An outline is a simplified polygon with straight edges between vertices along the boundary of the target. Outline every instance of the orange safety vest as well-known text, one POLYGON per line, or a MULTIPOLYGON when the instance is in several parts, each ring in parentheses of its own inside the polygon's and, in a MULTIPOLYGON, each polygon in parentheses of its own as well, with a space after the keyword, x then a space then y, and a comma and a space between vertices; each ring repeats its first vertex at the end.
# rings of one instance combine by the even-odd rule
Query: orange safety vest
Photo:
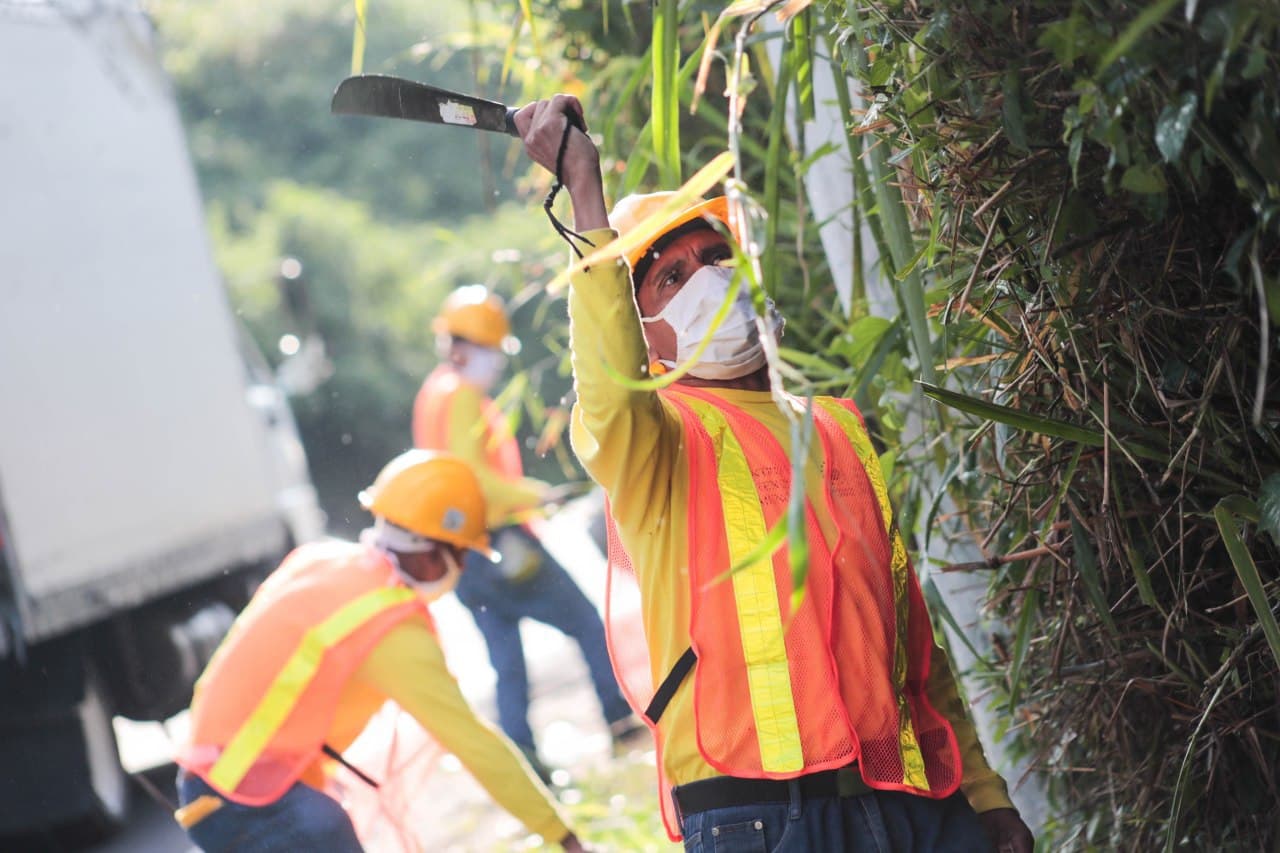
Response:
MULTIPOLYGON (((788 548, 761 555, 729 577, 726 571, 743 563, 787 513, 792 463, 772 434, 742 410, 703 389, 683 386, 660 392, 682 419, 689 464, 688 563, 691 598, 691 650, 684 663, 692 665, 697 744, 705 760, 724 775, 784 779, 847 765, 855 759, 868 786, 938 798, 952 795, 961 781, 960 755, 951 726, 930 704, 926 694, 933 635, 921 592, 893 517, 884 480, 860 414, 851 401, 818 397, 812 411, 822 451, 825 504, 839 534, 833 547, 824 536, 810 501, 805 504, 809 565, 805 594, 797 610, 791 611, 792 584, 788 548)), ((685 673, 678 665, 654 696, 672 693, 685 673)), ((630 564, 614 535, 610 544, 610 567, 630 564)), ((653 716, 666 704, 664 699, 646 709, 653 716)), ((668 828, 676 838, 678 829, 668 815, 668 828)), ((652 719, 660 750, 663 736, 652 719)))
MULTIPOLYGON (((415 399, 412 428, 415 447, 456 452, 450 445, 449 424, 453 398, 464 381, 452 365, 445 363, 437 367, 425 380, 415 399)), ((506 479, 517 479, 523 477, 523 467, 517 441, 503 412, 490 398, 483 397, 483 422, 476 427, 482 430, 486 461, 489 467, 506 479)))
POLYGON ((282 796, 322 754, 334 710, 345 685, 378 641, 403 620, 418 614, 433 626, 427 606, 415 592, 398 582, 393 565, 378 551, 347 542, 302 545, 266 580, 234 624, 197 683, 191 709, 191 734, 176 759, 183 768, 199 776, 228 800, 252 806, 268 805, 282 796))

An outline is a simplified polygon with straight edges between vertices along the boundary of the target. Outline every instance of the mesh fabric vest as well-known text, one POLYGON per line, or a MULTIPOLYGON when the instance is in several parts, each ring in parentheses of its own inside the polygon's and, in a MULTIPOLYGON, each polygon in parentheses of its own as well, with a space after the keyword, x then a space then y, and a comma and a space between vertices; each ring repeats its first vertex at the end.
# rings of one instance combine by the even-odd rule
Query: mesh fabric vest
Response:
POLYGON ((226 798, 248 805, 262 806, 278 800, 321 755, 335 706, 346 683, 374 646, 394 626, 416 613, 432 623, 426 606, 411 589, 396 583, 392 565, 376 551, 347 543, 325 543, 300 547, 268 578, 238 618, 197 684, 191 710, 191 735, 179 753, 178 764, 201 777, 226 798))
MULTIPOLYGON (((415 400, 413 418, 413 432, 415 447, 456 452, 450 445, 449 424, 452 401, 463 381, 452 365, 442 364, 435 369, 424 382, 415 400)), ((505 478, 514 479, 523 477, 523 467, 518 445, 506 419, 498 406, 486 397, 483 404, 484 422, 475 426, 483 431, 483 444, 488 467, 505 478)))
MULTIPOLYGON (((825 509, 838 532, 835 543, 827 542, 810 501, 805 504, 809 565, 805 594, 794 613, 788 549, 779 547, 771 556, 751 553, 785 516, 790 492, 791 461, 772 434, 756 420, 712 393, 683 386, 661 393, 682 419, 689 467, 688 560, 691 601, 691 647, 698 657, 693 676, 697 744, 705 760, 721 773, 739 777, 784 779, 859 762, 860 773, 871 787, 939 798, 955 793, 961 778, 959 753, 951 727, 925 698, 933 635, 917 581, 894 523, 878 461, 856 408, 848 401, 822 397, 814 403, 815 441, 821 445, 825 509), (729 568, 747 563, 730 577, 729 568)), ((615 535, 610 538, 610 567, 630 568, 615 535)), ((652 693, 643 686, 627 691, 632 699, 652 693)), ((675 831, 664 799, 668 830, 675 831)))

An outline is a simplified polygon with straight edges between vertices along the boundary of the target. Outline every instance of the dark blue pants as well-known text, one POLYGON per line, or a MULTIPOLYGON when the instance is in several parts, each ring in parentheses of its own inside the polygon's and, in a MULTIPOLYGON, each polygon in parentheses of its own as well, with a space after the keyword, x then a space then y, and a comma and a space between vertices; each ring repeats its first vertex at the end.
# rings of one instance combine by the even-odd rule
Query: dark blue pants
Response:
MULTIPOLYGON (((324 851, 328 853, 363 853, 349 816, 337 801, 302 783, 295 783, 279 800, 266 806, 250 807, 227 801, 218 809, 187 830, 189 838, 205 853, 295 853, 302 851, 324 851)), ((202 795, 217 793, 197 776, 179 770, 177 786, 180 805, 186 805, 202 795)))
POLYGON ((559 563, 549 555, 539 541, 522 528, 512 527, 493 532, 495 545, 502 543, 501 533, 519 538, 522 548, 536 556, 539 566, 525 577, 511 580, 504 574, 503 567, 469 551, 464 569, 456 589, 457 598, 469 609, 486 642, 492 666, 497 674, 496 696, 500 727, 515 744, 531 750, 536 745, 528 721, 529 685, 519 626, 521 618, 530 618, 553 627, 576 641, 586 662, 605 720, 611 723, 626 717, 631 712, 617 685, 608 655, 602 621, 594 606, 559 563))
POLYGON ((683 817, 684 850, 693 853, 803 853, 814 851, 852 853, 990 853, 991 847, 980 822, 962 793, 940 800, 893 792, 875 792, 852 798, 816 797, 801 801, 798 786, 793 786, 791 803, 769 803, 714 809, 683 817))

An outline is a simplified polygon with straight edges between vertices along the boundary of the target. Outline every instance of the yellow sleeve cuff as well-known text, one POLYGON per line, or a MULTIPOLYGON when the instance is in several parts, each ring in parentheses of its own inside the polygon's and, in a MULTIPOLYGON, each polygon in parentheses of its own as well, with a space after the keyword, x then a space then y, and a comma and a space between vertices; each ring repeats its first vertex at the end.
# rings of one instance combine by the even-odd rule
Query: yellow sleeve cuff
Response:
POLYGON ((976 813, 981 813, 1001 808, 1015 808, 1008 794, 1007 786, 1002 777, 992 772, 989 777, 966 778, 962 783, 962 791, 976 813))

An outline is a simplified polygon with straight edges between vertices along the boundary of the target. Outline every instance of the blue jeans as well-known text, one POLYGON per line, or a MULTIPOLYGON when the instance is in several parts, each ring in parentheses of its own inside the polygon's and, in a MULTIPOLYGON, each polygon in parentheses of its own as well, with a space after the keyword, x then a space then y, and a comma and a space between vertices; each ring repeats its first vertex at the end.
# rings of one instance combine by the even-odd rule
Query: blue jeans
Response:
POLYGON ((991 847, 982 825, 962 794, 939 800, 895 792, 875 792, 851 798, 817 797, 802 801, 797 786, 793 786, 791 803, 765 803, 708 810, 683 817, 684 849, 690 853, 802 853, 813 851, 855 853, 990 853, 991 847))
MULTIPOLYGON (((294 784, 280 799, 266 806, 251 807, 224 800, 222 806, 186 831, 193 843, 207 853, 296 853, 300 851, 324 851, 328 853, 362 853, 363 849, 357 837, 351 820, 339 802, 300 782, 294 784)), ((217 793, 198 776, 180 770, 177 779, 178 801, 184 806, 203 795, 217 793)))
POLYGON ((553 627, 575 640, 583 655, 605 719, 611 723, 629 716, 630 709, 617 684, 607 651, 602 620, 593 605, 560 564, 550 556, 540 542, 521 527, 509 527, 493 532, 496 545, 501 543, 498 534, 519 538, 519 544, 539 560, 539 566, 525 577, 513 580, 504 575, 501 564, 495 564, 468 550, 465 567, 456 589, 457 598, 469 609, 486 642, 491 663, 497 675, 496 696, 500 727, 514 743, 529 750, 536 746, 528 720, 529 685, 519 627, 521 618, 530 618, 553 627))

